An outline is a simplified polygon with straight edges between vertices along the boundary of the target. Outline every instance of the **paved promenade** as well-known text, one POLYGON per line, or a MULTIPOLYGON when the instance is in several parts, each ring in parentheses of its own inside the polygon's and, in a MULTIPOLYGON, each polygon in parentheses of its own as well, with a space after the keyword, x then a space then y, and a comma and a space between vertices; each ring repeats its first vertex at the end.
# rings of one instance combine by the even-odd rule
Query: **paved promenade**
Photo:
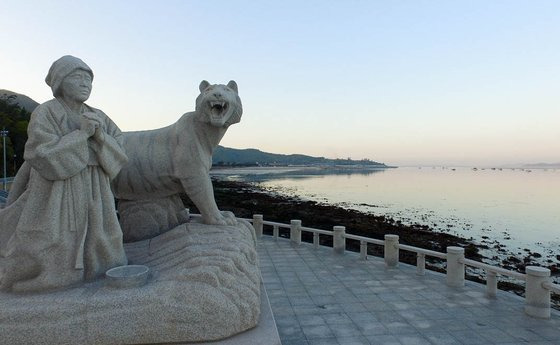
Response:
POLYGON ((357 253, 334 254, 331 248, 322 247, 315 250, 311 244, 304 243, 298 247, 292 246, 287 239, 275 239, 265 235, 259 241, 259 251, 262 275, 283 345, 307 344, 312 345, 346 344, 393 344, 397 345, 430 344, 503 344, 560 345, 560 313, 554 311, 551 320, 539 320, 524 315, 522 298, 500 291, 495 299, 485 298, 485 286, 470 282, 460 289, 446 287, 444 275, 427 271, 425 276, 416 276, 416 267, 401 263, 396 269, 386 269, 382 258, 369 257, 367 261, 360 261, 357 253))

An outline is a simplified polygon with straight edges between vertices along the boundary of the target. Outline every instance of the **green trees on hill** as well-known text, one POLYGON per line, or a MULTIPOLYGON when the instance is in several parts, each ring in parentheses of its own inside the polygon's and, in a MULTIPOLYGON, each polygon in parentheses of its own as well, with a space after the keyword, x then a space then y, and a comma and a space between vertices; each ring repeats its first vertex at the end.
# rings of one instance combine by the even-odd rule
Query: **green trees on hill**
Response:
MULTIPOLYGON (((7 176, 14 176, 16 172, 23 163, 23 159, 24 147, 27 140, 27 128, 31 113, 21 107, 15 102, 16 95, 0 95, 0 130, 5 129, 9 132, 6 138, 6 144, 7 176)), ((0 173, 3 168, 3 141, 0 139, 0 173)))

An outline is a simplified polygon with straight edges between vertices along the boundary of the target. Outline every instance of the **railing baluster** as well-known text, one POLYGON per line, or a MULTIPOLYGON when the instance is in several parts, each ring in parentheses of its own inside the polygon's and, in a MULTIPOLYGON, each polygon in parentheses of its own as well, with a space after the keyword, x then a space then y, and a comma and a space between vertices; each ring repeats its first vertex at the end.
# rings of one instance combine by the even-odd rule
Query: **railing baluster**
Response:
POLYGON ((527 277, 526 281, 525 302, 525 312, 530 316, 538 318, 550 318, 551 313, 550 306, 550 291, 543 286, 545 283, 550 281, 550 269, 534 266, 527 266, 526 271, 527 277))
POLYGON ((301 220, 291 220, 290 225, 290 240, 293 244, 298 245, 302 244, 301 243, 301 220))
POLYGON ((345 234, 345 227, 343 226, 334 226, 333 229, 333 248, 336 254, 343 254, 345 250, 345 244, 346 240, 344 236, 345 234))
POLYGON ((320 242, 320 234, 316 232, 314 232, 313 235, 313 242, 314 248, 319 248, 320 242))
POLYGON ((277 225, 273 225, 273 235, 274 239, 278 239, 279 235, 279 226, 277 225))
POLYGON ((259 214, 254 214, 253 217, 253 226, 255 230, 256 236, 257 238, 261 238, 263 233, 263 215, 259 214))
POLYGON ((493 271, 487 271, 486 276, 486 289, 488 297, 494 298, 497 294, 497 273, 493 271))
POLYGON ((453 287, 460 287, 464 286, 465 274, 465 265, 462 261, 464 258, 464 248, 453 246, 448 246, 447 249, 447 285, 453 287))
POLYGON ((425 254, 421 253, 417 253, 417 275, 425 275, 425 254))
POLYGON ((361 242, 360 240, 360 259, 365 260, 367 260, 367 242, 362 240, 361 242))
POLYGON ((388 234, 384 236, 385 241, 384 244, 384 258, 386 266, 390 268, 393 267, 397 267, 399 262, 399 236, 397 235, 388 234))

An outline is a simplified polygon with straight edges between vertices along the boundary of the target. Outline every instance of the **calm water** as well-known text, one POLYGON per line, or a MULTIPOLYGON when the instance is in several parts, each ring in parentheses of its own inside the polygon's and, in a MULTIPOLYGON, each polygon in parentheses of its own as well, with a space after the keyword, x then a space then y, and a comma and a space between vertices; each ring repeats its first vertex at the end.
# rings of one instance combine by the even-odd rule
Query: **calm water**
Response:
POLYGON ((498 242, 515 254, 527 254, 522 250, 526 248, 543 255, 542 261, 549 258, 556 262, 556 255, 560 255, 560 170, 549 170, 534 169, 530 172, 510 169, 494 170, 489 169, 474 171, 469 168, 458 168, 454 171, 449 168, 398 168, 377 171, 337 173, 312 169, 300 171, 292 171, 288 169, 240 169, 217 172, 236 179, 257 183, 261 186, 283 194, 294 195, 309 199, 382 215, 386 215, 409 224, 416 223, 427 225, 436 230, 456 234, 492 246, 498 242))

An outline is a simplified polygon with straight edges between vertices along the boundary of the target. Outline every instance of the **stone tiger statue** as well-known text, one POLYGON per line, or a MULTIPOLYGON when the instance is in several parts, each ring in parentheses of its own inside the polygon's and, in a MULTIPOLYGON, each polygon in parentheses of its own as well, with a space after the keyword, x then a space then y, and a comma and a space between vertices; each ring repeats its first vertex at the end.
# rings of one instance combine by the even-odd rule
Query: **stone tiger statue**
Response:
POLYGON ((230 212, 220 212, 215 201, 209 173, 212 163, 212 154, 229 126, 240 121, 242 113, 242 106, 235 81, 231 81, 226 85, 212 85, 206 81, 202 81, 199 86, 200 94, 197 98, 194 112, 186 113, 175 123, 167 127, 153 130, 129 132, 124 132, 124 146, 129 159, 127 164, 113 181, 113 191, 118 201, 118 208, 125 241, 129 242, 153 237, 186 221, 188 215, 184 214, 184 206, 178 195, 184 191, 200 211, 203 222, 207 224, 228 225, 236 224, 235 216, 230 212))

